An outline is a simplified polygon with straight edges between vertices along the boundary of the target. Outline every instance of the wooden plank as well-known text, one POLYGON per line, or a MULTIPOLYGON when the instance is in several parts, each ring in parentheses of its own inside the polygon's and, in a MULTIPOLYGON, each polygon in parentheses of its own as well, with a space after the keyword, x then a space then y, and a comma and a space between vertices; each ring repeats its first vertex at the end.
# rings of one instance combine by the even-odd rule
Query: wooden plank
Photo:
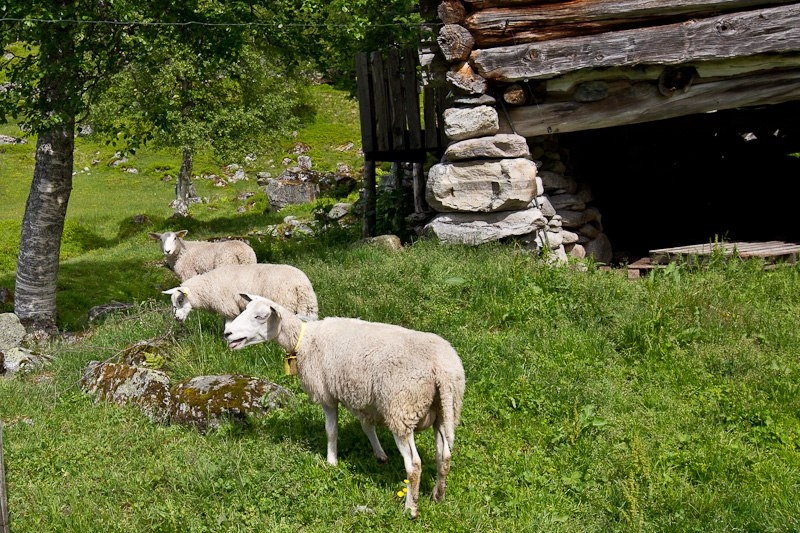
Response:
POLYGON ((401 151, 407 149, 405 138, 405 115, 403 107, 403 95, 402 86, 400 78, 400 62, 399 51, 395 49, 391 49, 388 53, 384 66, 388 92, 390 132, 389 139, 391 143, 390 150, 395 151, 401 151))
POLYGON ((406 117, 408 140, 408 147, 412 150, 418 150, 423 148, 421 126, 418 84, 416 68, 416 63, 413 51, 407 50, 404 56, 402 63, 403 104, 404 112, 406 117))
POLYGON ((3 440, 3 424, 1 419, 0 421, 0 533, 9 533, 10 529, 7 493, 7 488, 4 463, 3 440))
POLYGON ((376 230, 376 166, 375 161, 365 160, 363 183, 364 187, 364 210, 362 226, 362 236, 366 238, 375 236, 376 230))
MULTIPOLYGON (((718 61, 708 61, 688 63, 684 66, 691 66, 697 70, 698 77, 694 82, 695 84, 716 81, 715 78, 739 76, 775 69, 800 69, 800 53, 788 53, 779 55, 763 54, 718 61)), ((660 65, 642 65, 634 67, 618 67, 597 70, 587 69, 576 71, 535 83, 545 83, 546 99, 570 98, 570 94, 579 84, 596 80, 609 81, 623 80, 632 81, 656 81, 667 67, 660 65)))
POLYGON ((423 90, 423 104, 424 126, 425 127, 424 134, 425 148, 429 150, 436 149, 439 145, 439 126, 437 118, 437 108, 436 87, 430 86, 425 86, 423 90))
POLYGON ((680 23, 543 42, 476 50, 471 53, 470 62, 479 74, 489 80, 509 82, 550 77, 586 68, 601 68, 655 63, 673 65, 695 61, 714 60, 772 52, 790 52, 800 50, 800 4, 795 4, 680 23))
POLYGON ((800 256, 800 244, 788 243, 777 241, 758 242, 721 242, 682 246, 650 250, 650 259, 653 264, 664 264, 674 261, 689 261, 706 262, 714 253, 721 253, 726 257, 734 255, 743 258, 755 257, 763 259, 769 263, 777 261, 788 261, 792 263, 796 262, 800 256))
POLYGON ((685 21, 692 18, 702 18, 749 9, 795 3, 797 0, 595 0, 578 2, 561 2, 532 5, 519 5, 512 7, 484 7, 468 16, 464 24, 480 48, 590 35, 642 26, 650 26, 671 22, 685 21))
POLYGON ((372 118, 375 115, 371 89, 371 78, 369 72, 369 59, 367 53, 357 53, 355 60, 356 64, 357 86, 357 96, 359 107, 360 126, 362 142, 362 150, 366 153, 377 151, 377 143, 376 143, 372 118))
POLYGON ((448 108, 447 97, 447 92, 441 88, 436 92, 436 108, 438 128, 438 144, 437 148, 443 148, 447 146, 449 142, 445 132, 443 117, 444 110, 448 108))
POLYGON ((385 77, 384 61, 380 52, 370 52, 370 67, 373 83, 372 85, 374 102, 374 114, 373 114, 375 137, 376 142, 375 151, 387 151, 391 150, 391 128, 389 104, 389 96, 387 90, 387 81, 385 77))
MULTIPOLYGON (((525 137, 585 130, 633 124, 713 111, 759 105, 776 104, 800 99, 800 70, 770 72, 694 85, 685 93, 677 92, 669 98, 660 94, 656 84, 644 82, 631 85, 629 90, 616 92, 603 100, 585 103, 571 101, 547 103, 510 108, 508 114, 514 131, 525 137)), ((512 129, 507 125, 504 132, 509 133, 512 129)))

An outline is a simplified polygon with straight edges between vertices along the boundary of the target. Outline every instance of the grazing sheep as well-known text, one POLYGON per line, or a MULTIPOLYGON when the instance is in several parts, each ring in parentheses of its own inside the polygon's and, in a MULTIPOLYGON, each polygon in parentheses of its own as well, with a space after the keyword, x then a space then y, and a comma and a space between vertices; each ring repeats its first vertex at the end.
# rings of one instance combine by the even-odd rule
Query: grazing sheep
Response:
POLYGON ((189 230, 181 230, 177 232, 149 233, 151 239, 160 241, 160 246, 165 258, 165 262, 175 273, 182 282, 192 277, 209 271, 222 265, 235 264, 252 264, 257 262, 256 254, 248 244, 239 240, 209 241, 189 241, 183 240, 189 230))
POLYGON ((289 359, 294 358, 301 385, 313 402, 321 404, 324 410, 327 439, 327 462, 337 464, 338 402, 342 403, 358 418, 378 460, 385 463, 387 458, 376 435, 375 424, 387 425, 403 458, 409 484, 404 507, 416 519, 421 471, 421 461, 415 445, 414 432, 433 426, 436 444, 437 477, 432 497, 437 502, 444 497, 456 427, 459 421, 465 387, 465 376, 460 358, 449 343, 435 334, 410 330, 399 326, 347 318, 328 318, 314 322, 304 323, 280 305, 263 297, 243 294, 250 302, 240 315, 226 325, 224 336, 232 350, 272 340, 290 352, 289 359))
POLYGON ((310 281, 304 272, 293 266, 282 264, 267 264, 259 263, 244 265, 225 265, 208 272, 186 280, 179 286, 162 292, 171 296, 175 317, 183 323, 192 309, 204 309, 221 315, 227 320, 234 319, 248 304, 239 294, 243 291, 268 297, 282 304, 290 311, 310 320, 316 320, 318 316, 318 305, 317 298, 310 281))

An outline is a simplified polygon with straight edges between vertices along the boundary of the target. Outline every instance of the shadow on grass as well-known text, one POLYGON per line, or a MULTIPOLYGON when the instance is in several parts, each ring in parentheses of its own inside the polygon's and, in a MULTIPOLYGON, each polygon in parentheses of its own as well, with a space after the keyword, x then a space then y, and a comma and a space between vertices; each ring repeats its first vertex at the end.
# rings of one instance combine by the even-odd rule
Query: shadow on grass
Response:
POLYGON ((119 261, 99 260, 76 260, 61 264, 58 278, 57 307, 59 311, 58 325, 61 329, 72 331, 85 329, 89 325, 87 315, 88 311, 93 307, 114 301, 130 303, 156 298, 161 295, 161 291, 175 283, 176 279, 172 272, 160 265, 160 262, 148 263, 139 259, 128 259, 119 261))
MULTIPOLYGON (((349 469, 356 475, 365 477, 394 493, 401 487, 400 483, 406 476, 403 459, 396 446, 391 432, 386 427, 377 427, 377 433, 382 446, 388 457, 388 462, 384 464, 378 462, 374 455, 370 444, 359 423, 344 407, 339 407, 338 460, 348 465, 349 469)), ((255 424, 250 425, 246 431, 263 438, 265 434, 275 445, 286 441, 306 443, 311 453, 317 455, 321 461, 326 461, 327 441, 324 425, 325 418, 321 407, 317 405, 307 407, 287 407, 280 416, 270 416, 255 424)), ((435 451, 433 439, 421 439, 421 435, 432 434, 432 430, 428 429, 421 433, 417 433, 417 449, 422 462, 423 471, 420 485, 421 499, 425 497, 430 498, 436 475, 435 451)), ((298 402, 309 402, 304 392, 300 392, 298 402)))

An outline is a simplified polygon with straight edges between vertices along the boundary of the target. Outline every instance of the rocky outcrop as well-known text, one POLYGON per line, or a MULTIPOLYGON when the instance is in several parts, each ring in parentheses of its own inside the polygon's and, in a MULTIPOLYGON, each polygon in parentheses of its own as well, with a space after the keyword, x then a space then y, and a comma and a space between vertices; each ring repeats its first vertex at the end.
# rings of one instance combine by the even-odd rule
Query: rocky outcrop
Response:
POLYGON ((94 395, 97 401, 104 401, 121 405, 134 405, 153 421, 164 423, 169 421, 169 408, 171 404, 169 385, 170 380, 167 374, 157 370, 116 363, 105 363, 93 360, 85 369, 80 380, 81 385, 84 391, 94 395))
POLYGON ((228 419, 240 424, 251 416, 260 416, 286 404, 292 396, 291 392, 267 380, 239 374, 200 376, 173 383, 168 373, 171 355, 176 346, 173 339, 161 337, 134 343, 122 350, 118 362, 91 361, 83 371, 80 384, 84 391, 94 396, 96 401, 136 407, 155 423, 187 425, 203 432, 218 427, 228 419))
POLYGON ((236 422, 243 422, 247 416, 263 415, 274 409, 284 406, 292 398, 292 393, 283 387, 265 380, 243 375, 216 375, 195 377, 177 384, 171 388, 171 403, 169 409, 169 419, 171 423, 193 426, 202 431, 215 428, 226 419, 236 422))

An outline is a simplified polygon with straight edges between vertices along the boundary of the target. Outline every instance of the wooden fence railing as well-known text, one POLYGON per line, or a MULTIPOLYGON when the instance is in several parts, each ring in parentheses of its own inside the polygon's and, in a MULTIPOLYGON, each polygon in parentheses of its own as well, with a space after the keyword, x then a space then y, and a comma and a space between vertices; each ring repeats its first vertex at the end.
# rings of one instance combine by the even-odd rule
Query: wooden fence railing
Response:
MULTIPOLYGON (((429 86, 423 87, 421 95, 416 52, 392 50, 385 56, 379 52, 361 53, 356 56, 356 67, 362 146, 365 160, 364 183, 364 195, 365 209, 363 230, 364 236, 375 236, 375 162, 413 162, 420 166, 429 152, 440 153, 447 143, 444 133, 442 114, 445 108, 446 88, 429 86)), ((422 202, 415 196, 422 194, 423 188, 417 180, 423 180, 422 171, 414 172, 415 205, 422 202)))

